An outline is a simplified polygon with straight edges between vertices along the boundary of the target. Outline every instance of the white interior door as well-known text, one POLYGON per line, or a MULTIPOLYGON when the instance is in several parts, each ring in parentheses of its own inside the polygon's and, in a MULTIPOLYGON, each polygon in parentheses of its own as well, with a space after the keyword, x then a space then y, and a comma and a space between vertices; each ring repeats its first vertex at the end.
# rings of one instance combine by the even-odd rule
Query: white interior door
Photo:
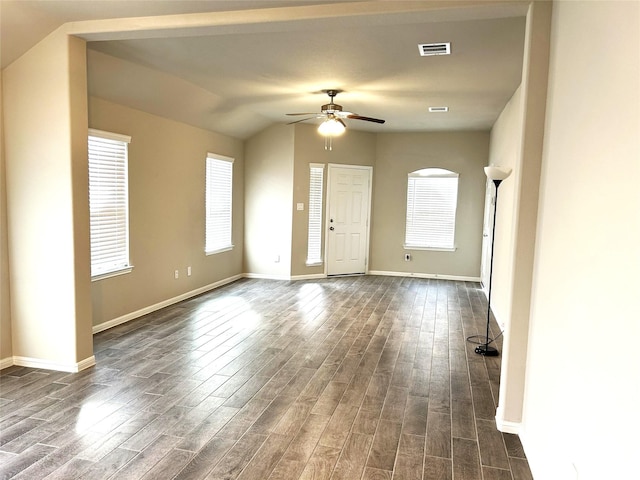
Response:
POLYGON ((333 165, 329 165, 328 174, 328 202, 326 226, 327 230, 326 255, 327 275, 338 275, 366 273, 369 238, 369 222, 371 189, 372 167, 333 165))
POLYGON ((482 256, 481 263, 481 279, 482 287, 486 294, 488 294, 488 288, 490 271, 491 253, 492 230, 494 211, 494 205, 495 199, 493 183, 488 179, 486 185, 485 204, 483 230, 482 256))

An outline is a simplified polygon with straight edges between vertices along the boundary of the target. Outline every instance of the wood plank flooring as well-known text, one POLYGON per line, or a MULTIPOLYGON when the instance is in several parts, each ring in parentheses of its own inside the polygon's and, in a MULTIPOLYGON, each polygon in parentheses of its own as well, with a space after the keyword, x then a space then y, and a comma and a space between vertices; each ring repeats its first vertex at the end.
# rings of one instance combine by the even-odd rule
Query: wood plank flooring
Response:
POLYGON ((53 479, 398 480, 520 480, 533 479, 518 437, 497 432, 494 419, 499 385, 500 357, 486 358, 476 355, 466 337, 484 333, 487 302, 476 283, 375 276, 361 276, 293 282, 245 279, 95 335, 96 367, 72 374, 12 366, 0 372, 0 479, 53 479))

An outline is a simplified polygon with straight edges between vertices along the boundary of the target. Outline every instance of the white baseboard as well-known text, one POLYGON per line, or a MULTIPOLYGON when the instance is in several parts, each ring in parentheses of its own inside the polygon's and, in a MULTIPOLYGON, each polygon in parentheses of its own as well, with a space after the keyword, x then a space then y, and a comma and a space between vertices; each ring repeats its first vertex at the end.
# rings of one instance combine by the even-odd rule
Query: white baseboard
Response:
POLYGON ((124 315, 100 324, 93 326, 93 333, 95 334, 100 332, 143 316, 192 297, 196 296, 222 286, 233 282, 244 277, 243 273, 227 278, 171 298, 155 304, 124 315))
POLYGON ((324 274, 320 273, 320 274, 297 275, 291 277, 291 280, 302 280, 323 279, 328 277, 324 274))
POLYGON ((519 435, 522 429, 522 422, 516 422, 508 421, 503 418, 504 414, 502 408, 499 406, 497 409, 495 418, 496 424, 498 430, 504 433, 514 434, 519 435))
POLYGON ((13 357, 6 357, 8 358, 0 359, 0 370, 3 369, 7 368, 14 365, 13 361, 13 357))
MULTIPOLYGON (((436 274, 403 272, 381 271, 372 270, 367 272, 367 275, 394 276, 399 277, 428 278, 459 281, 480 282, 480 277, 472 277, 436 274)), ((245 278, 258 279, 285 280, 298 280, 319 279, 328 278, 326 274, 313 274, 305 275, 285 276, 251 273, 246 273, 243 275, 245 278)))
POLYGON ((255 279, 259 279, 276 280, 287 281, 291 280, 291 277, 286 275, 273 275, 267 274, 249 273, 245 273, 242 275, 244 278, 255 279))
POLYGON ((87 358, 79 362, 73 363, 64 363, 52 362, 47 360, 29 357, 13 356, 13 365, 34 368, 61 371, 75 373, 95 365, 95 357, 93 356, 87 358))
POLYGON ((438 279, 460 281, 476 282, 480 282, 480 277, 473 277, 452 275, 421 273, 404 272, 382 271, 371 270, 367 272, 370 275, 393 276, 400 277, 408 277, 419 278, 438 279))
MULTIPOLYGON (((449 275, 422 273, 401 272, 383 271, 378 271, 372 270, 367 272, 367 275, 394 276, 401 277, 428 278, 459 281, 480 282, 480 277, 473 277, 449 275)), ((324 274, 313 274, 305 275, 285 276, 251 273, 246 273, 243 275, 245 278, 258 279, 287 280, 303 280, 329 278, 324 274)))
POLYGON ((95 356, 91 355, 93 356, 89 357, 82 361, 77 364, 78 366, 78 370, 76 371, 81 371, 96 365, 96 363, 95 356))

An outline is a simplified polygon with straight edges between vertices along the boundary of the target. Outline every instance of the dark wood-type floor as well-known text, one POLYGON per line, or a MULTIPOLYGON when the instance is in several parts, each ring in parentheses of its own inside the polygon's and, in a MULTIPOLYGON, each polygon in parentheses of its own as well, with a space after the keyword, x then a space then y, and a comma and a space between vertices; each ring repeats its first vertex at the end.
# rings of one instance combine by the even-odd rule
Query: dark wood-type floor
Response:
POLYGON ((477 356, 466 337, 484 332, 487 303, 477 284, 436 280, 364 276, 307 281, 242 280, 94 336, 97 367, 73 374, 18 367, 3 369, 0 380, 0 479, 142 479, 371 480, 515 480, 532 479, 518 436, 499 433, 494 422, 501 359, 477 356))

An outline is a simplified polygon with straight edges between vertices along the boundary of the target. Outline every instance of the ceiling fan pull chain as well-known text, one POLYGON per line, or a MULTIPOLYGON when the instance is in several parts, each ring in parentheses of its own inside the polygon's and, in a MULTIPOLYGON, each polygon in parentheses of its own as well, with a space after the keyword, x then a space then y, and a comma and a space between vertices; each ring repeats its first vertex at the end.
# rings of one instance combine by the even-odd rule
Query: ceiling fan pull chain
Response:
POLYGON ((332 136, 326 136, 324 137, 325 141, 325 144, 324 149, 328 151, 332 151, 332 136))

